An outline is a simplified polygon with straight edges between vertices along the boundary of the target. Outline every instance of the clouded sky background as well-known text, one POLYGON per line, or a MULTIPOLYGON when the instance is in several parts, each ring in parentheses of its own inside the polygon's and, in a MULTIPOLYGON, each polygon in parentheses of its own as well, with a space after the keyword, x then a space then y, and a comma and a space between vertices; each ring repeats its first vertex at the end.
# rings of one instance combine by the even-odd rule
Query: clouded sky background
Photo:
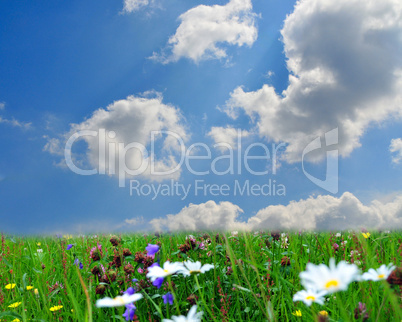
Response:
MULTIPOLYGON (((96 2, 68 1, 0 1, 0 231, 14 233, 78 233, 96 231, 129 231, 163 229, 301 229, 402 228, 402 3, 396 0, 304 0, 299 2, 284 0, 234 0, 226 1, 138 0, 112 1, 100 0, 96 2), (142 175, 125 179, 125 187, 120 187, 118 177, 109 171, 114 162, 118 165, 118 157, 99 160, 98 137, 86 136, 74 143, 72 161, 82 169, 103 168, 110 174, 78 175, 69 169, 64 159, 64 148, 69 137, 78 131, 105 129, 106 135, 106 155, 110 154, 109 144, 139 142, 151 151, 151 131, 171 131, 180 135, 187 150, 193 143, 203 143, 212 149, 211 160, 192 161, 191 166, 198 171, 210 171, 207 175, 196 176, 184 165, 178 171, 162 177, 153 175, 148 168, 142 175), (338 192, 333 194, 311 182, 302 171, 302 154, 308 144, 334 128, 338 128, 339 175, 338 192), (279 145, 276 174, 272 170, 272 160, 251 160, 250 167, 257 171, 269 170, 267 175, 252 175, 238 159, 252 142, 261 144, 249 154, 264 156, 263 144, 272 151, 272 144, 279 145), (190 188, 188 195, 152 196, 130 195, 130 178, 140 186, 178 185, 190 188), (228 155, 229 148, 212 146, 220 141, 232 146, 237 170, 240 165, 241 173, 218 175, 211 172, 212 159, 228 155), (247 182, 258 185, 271 184, 271 195, 233 195, 235 184, 243 185, 247 182), (194 193, 195 179, 207 184, 227 185, 232 189, 228 194, 194 193), (285 187, 285 193, 274 194, 275 187, 285 187), (236 149, 238 132, 242 138, 240 150, 236 149)), ((170 136, 157 136, 153 157, 158 171, 174 167, 180 162, 181 145, 170 136)), ((326 171, 326 149, 308 156, 303 169, 324 181, 326 171)), ((133 149, 126 156, 126 165, 135 170, 142 162, 141 154, 133 149)), ((228 168, 227 158, 215 163, 221 172, 228 168)), ((192 156, 205 155, 205 149, 199 146, 191 151, 192 156)))

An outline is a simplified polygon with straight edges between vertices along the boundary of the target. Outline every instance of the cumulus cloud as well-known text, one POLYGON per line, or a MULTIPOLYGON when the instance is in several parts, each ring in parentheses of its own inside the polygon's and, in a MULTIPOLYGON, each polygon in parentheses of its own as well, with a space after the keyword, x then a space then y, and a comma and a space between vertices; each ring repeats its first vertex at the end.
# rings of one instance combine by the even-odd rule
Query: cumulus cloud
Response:
POLYGON ((402 139, 400 138, 396 138, 398 139, 392 139, 391 142, 389 149, 391 153, 395 154, 394 155, 392 158, 392 162, 398 164, 402 161, 402 139))
POLYGON ((292 230, 339 230, 365 228, 402 229, 402 195, 397 196, 391 201, 385 203, 377 200, 372 201, 369 205, 365 205, 355 196, 351 192, 346 192, 339 198, 328 195, 321 195, 298 201, 292 201, 287 205, 272 205, 260 210, 246 222, 237 220, 238 215, 243 212, 241 208, 229 202, 222 202, 218 204, 212 201, 197 205, 192 204, 182 209, 177 215, 168 215, 164 218, 154 219, 150 223, 156 229, 164 228, 172 231, 179 230, 250 230, 269 229, 292 230))
POLYGON ((154 53, 151 58, 166 64, 166 63, 178 61, 180 58, 185 57, 190 59, 197 63, 202 60, 211 59, 220 59, 227 56, 224 44, 241 46, 246 45, 251 46, 257 38, 257 29, 255 26, 255 15, 252 11, 252 5, 251 0, 231 0, 225 5, 214 5, 212 6, 200 5, 191 9, 179 16, 180 24, 174 35, 169 38, 167 47, 162 54, 154 53), (167 50, 172 53, 165 54, 167 50))
POLYGON ((83 159, 78 153, 74 153, 74 142, 73 149, 73 163, 87 161, 91 167, 99 169, 99 173, 120 176, 121 171, 125 171, 128 177, 133 176, 133 170, 142 169, 138 175, 151 180, 159 181, 169 178, 177 179, 180 175, 180 169, 170 174, 164 175, 159 175, 151 172, 151 161, 155 168, 155 172, 166 172, 177 167, 177 157, 182 155, 181 150, 189 137, 186 131, 180 110, 170 105, 164 104, 162 96, 158 93, 148 91, 143 97, 137 96, 129 96, 125 99, 115 101, 105 109, 101 108, 95 111, 88 119, 78 124, 72 124, 69 132, 64 134, 59 138, 48 138, 44 149, 55 155, 64 155, 64 146, 69 139, 79 133, 86 134, 76 138, 87 143, 86 152, 83 159), (154 142, 151 142, 152 131, 156 131, 154 142), (94 134, 87 134, 83 131, 95 131, 94 134), (152 143, 154 147, 154 154, 152 150, 152 143), (136 143, 137 147, 131 145, 136 143), (141 147, 146 148, 141 151, 141 147))
POLYGON ((150 221, 150 224, 158 231, 163 229, 167 229, 171 231, 176 231, 189 230, 193 231, 198 230, 215 230, 238 229, 244 229, 244 223, 241 223, 235 220, 243 210, 230 202, 221 202, 218 204, 211 200, 208 202, 196 205, 197 204, 191 204, 187 207, 183 208, 179 213, 175 215, 171 214, 166 216, 166 218, 161 218, 150 221))
POLYGON ((242 138, 250 136, 252 134, 248 131, 239 129, 232 128, 234 127, 226 126, 228 127, 212 127, 210 131, 207 135, 213 139, 216 145, 215 147, 222 152, 228 149, 228 145, 233 149, 237 149, 238 142, 238 138, 242 138))
MULTIPOLYGON (((285 157, 288 162, 300 161, 303 149, 314 139, 335 128, 339 127, 339 151, 341 156, 346 157, 356 148, 360 146, 360 138, 369 126, 391 117, 400 117, 402 113, 402 64, 402 2, 394 0, 385 0, 380 2, 373 0, 302 0, 297 3, 292 14, 287 17, 281 31, 289 73, 289 85, 281 94, 277 94, 273 86, 265 85, 255 91, 246 91, 241 87, 235 88, 226 104, 226 111, 230 117, 236 118, 241 108, 257 125, 260 135, 276 142, 286 142, 287 146, 285 157)), ((309 160, 320 161, 325 154, 319 154, 309 160)))
POLYGON ((137 11, 147 6, 151 3, 153 3, 153 1, 145 0, 124 0, 124 4, 123 11, 127 13, 129 13, 137 11))

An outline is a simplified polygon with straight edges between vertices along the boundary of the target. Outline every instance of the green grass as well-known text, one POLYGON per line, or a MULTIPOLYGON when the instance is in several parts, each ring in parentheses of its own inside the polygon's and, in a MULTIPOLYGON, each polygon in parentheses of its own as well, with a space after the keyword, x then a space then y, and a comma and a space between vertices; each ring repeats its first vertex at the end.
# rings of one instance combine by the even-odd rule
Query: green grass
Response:
MULTIPOLYGON (((397 232, 387 233, 372 232, 370 239, 365 239, 360 232, 343 232, 341 237, 336 237, 334 233, 300 233, 287 232, 288 242, 275 241, 269 232, 243 234, 239 232, 238 236, 232 236, 229 232, 216 239, 216 233, 209 233, 211 243, 203 250, 196 247, 186 253, 180 252, 178 246, 186 243, 186 234, 165 234, 160 237, 153 235, 122 235, 120 243, 116 248, 109 241, 111 235, 87 236, 75 236, 71 238, 2 236, 0 263, 0 320, 11 321, 17 318, 23 321, 123 321, 124 308, 95 308, 95 301, 106 296, 115 297, 130 286, 136 287, 136 283, 149 284, 145 274, 137 272, 143 265, 135 262, 135 253, 144 251, 148 243, 161 245, 159 254, 162 265, 167 259, 172 262, 190 259, 206 264, 214 264, 215 268, 203 274, 188 277, 173 275, 170 279, 172 283, 168 287, 166 279, 160 290, 151 285, 137 291, 145 297, 136 303, 138 321, 156 321, 176 315, 186 315, 192 305, 188 298, 193 297, 205 321, 315 321, 319 311, 326 310, 330 321, 354 321, 354 312, 360 302, 365 304, 371 321, 401 321, 402 315, 399 286, 389 286, 386 281, 374 282, 353 282, 346 291, 328 295, 324 306, 313 304, 310 308, 301 302, 293 302, 292 297, 298 291, 303 289, 299 279, 299 273, 305 270, 307 262, 328 264, 330 258, 334 257, 337 262, 344 260, 357 263, 362 272, 390 263, 400 265, 402 248, 402 233, 397 232), (132 256, 123 257, 122 267, 110 266, 116 273, 116 280, 106 285, 106 292, 101 296, 94 291, 99 284, 98 278, 91 273, 91 269, 100 263, 107 269, 115 253, 122 254, 123 249, 130 249, 132 256), (102 244, 103 256, 99 262, 94 262, 90 257, 90 250, 98 244, 102 244), (164 305, 162 296, 169 291, 174 292, 176 301, 173 306, 164 305), (123 267, 130 262, 135 272, 127 276, 123 267), (85 267, 80 270, 73 264, 76 257, 85 267), (60 310, 52 312, 50 308, 59 305, 63 306, 60 310), (8 308, 14 302, 22 302, 17 308, 8 308), (297 310, 301 310, 302 318, 291 314, 297 310), (290 265, 283 266, 285 255, 290 261, 290 265), (12 290, 4 287, 11 283, 17 284, 12 290), (66 250, 67 244, 75 244, 72 249, 66 250), (333 247, 334 242, 340 246, 336 252, 333 247), (133 278, 139 279, 137 283, 132 282, 133 278), (30 291, 26 286, 34 286, 30 291), (38 254, 37 249, 44 249, 38 254), (347 242, 343 247, 341 241, 347 242)), ((199 243, 208 239, 203 233, 193 234, 199 243)))

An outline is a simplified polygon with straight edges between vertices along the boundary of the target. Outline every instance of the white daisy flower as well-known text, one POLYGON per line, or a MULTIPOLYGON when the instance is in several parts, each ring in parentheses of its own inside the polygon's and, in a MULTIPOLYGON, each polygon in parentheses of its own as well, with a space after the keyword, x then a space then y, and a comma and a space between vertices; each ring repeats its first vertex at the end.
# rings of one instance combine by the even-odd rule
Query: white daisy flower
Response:
POLYGON ((341 233, 337 232, 339 233, 336 233, 335 237, 341 237, 341 233))
POLYGON ((314 302, 319 304, 322 305, 324 304, 324 296, 328 293, 325 291, 320 291, 318 292, 314 290, 304 290, 297 292, 293 297, 293 301, 302 301, 308 306, 312 306, 310 305, 314 302))
POLYGON ((182 316, 172 316, 172 319, 163 319, 162 322, 200 322, 202 317, 203 312, 202 311, 197 313, 197 307, 196 305, 192 306, 192 307, 188 313, 187 317, 180 315, 182 316))
POLYGON ((396 267, 391 263, 387 267, 384 263, 379 269, 375 270, 371 267, 367 272, 362 275, 362 279, 367 281, 369 280, 373 281, 386 280, 391 273, 396 267))
POLYGON ((350 283, 359 279, 359 272, 358 267, 354 264, 349 264, 344 261, 342 261, 336 266, 334 257, 329 260, 329 267, 323 264, 315 265, 308 262, 306 271, 300 273, 301 284, 307 289, 314 289, 318 291, 325 291, 329 293, 346 290, 350 283))
POLYGON ((152 282, 156 280, 158 278, 165 277, 174 274, 183 268, 183 264, 179 262, 171 263, 168 261, 166 261, 163 266, 163 268, 156 266, 150 267, 148 268, 148 272, 146 276, 151 279, 152 282))
POLYGON ((116 307, 125 305, 139 300, 143 298, 143 295, 139 294, 135 294, 131 295, 127 294, 123 294, 122 296, 117 296, 116 298, 112 298, 106 297, 102 299, 97 300, 96 303, 96 307, 116 307))
POLYGON ((183 274, 185 276, 189 276, 193 274, 202 273, 204 273, 214 268, 214 265, 210 264, 206 264, 202 266, 201 262, 197 261, 198 262, 187 261, 183 263, 184 265, 179 272, 183 274))

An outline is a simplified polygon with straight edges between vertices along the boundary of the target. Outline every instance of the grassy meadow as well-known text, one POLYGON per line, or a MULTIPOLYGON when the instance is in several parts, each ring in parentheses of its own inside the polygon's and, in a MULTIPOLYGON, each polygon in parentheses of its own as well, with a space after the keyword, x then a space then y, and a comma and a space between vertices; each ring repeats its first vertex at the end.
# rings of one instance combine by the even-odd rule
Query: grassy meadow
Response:
POLYGON ((203 233, 155 234, 97 235, 41 237, 29 237, 2 235, 0 257, 0 321, 7 321, 159 321, 186 314, 194 304, 198 312, 203 311, 202 321, 402 321, 400 280, 397 273, 387 280, 351 282, 346 290, 326 295, 323 305, 315 303, 308 307, 303 301, 293 302, 293 295, 302 289, 299 273, 306 270, 307 263, 328 265, 330 258, 355 264, 361 272, 367 272, 369 268, 377 269, 383 264, 400 265, 402 250, 402 232, 371 232, 371 235, 358 232, 311 233, 307 232, 266 232, 244 233, 240 232, 216 233, 203 233), (215 267, 203 273, 189 275, 175 274, 166 277, 159 289, 146 277, 149 267, 159 260, 161 267, 167 259, 171 262, 198 261, 203 264, 211 264, 215 267), (144 297, 135 302, 135 316, 126 319, 124 306, 99 308, 95 306, 96 300, 122 295, 130 287, 144 297), (148 244, 159 245, 159 251, 153 256, 147 256, 146 248, 148 244), (174 299, 172 305, 164 300, 167 293, 173 294, 174 299))

